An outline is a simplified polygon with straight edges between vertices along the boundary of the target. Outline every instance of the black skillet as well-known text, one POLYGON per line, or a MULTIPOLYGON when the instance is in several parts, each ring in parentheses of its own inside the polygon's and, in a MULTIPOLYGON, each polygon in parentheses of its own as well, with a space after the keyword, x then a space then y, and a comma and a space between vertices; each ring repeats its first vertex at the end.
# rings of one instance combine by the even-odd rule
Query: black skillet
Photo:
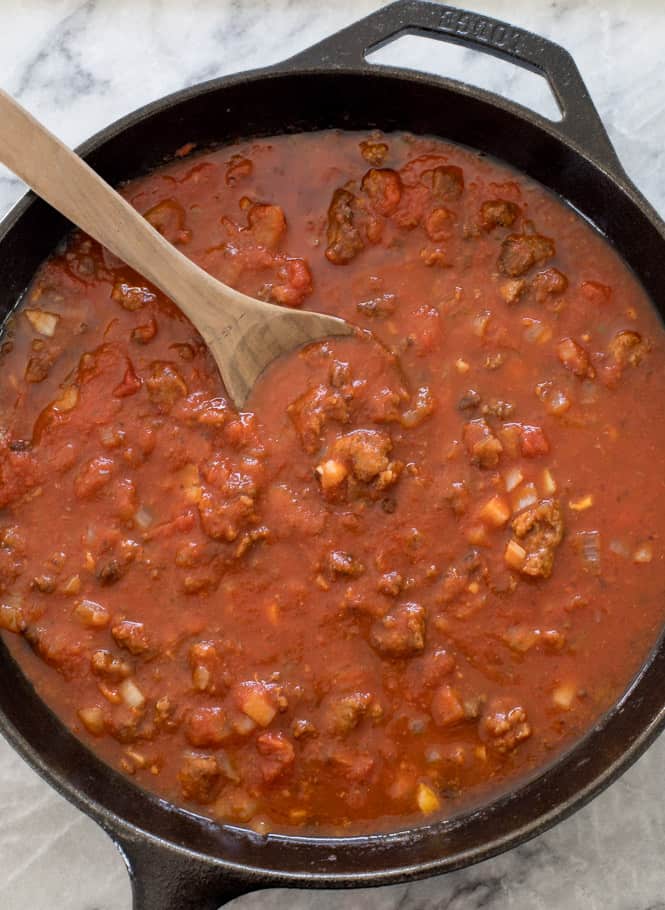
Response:
MULTIPOLYGON (((215 80, 157 101, 102 131, 79 150, 93 167, 113 183, 144 173, 170 157, 183 142, 192 141, 203 147, 240 138, 330 128, 401 130, 437 135, 497 156, 555 191, 591 220, 632 266, 660 311, 665 311, 665 225, 625 175, 572 59, 564 49, 535 35, 491 19, 422 0, 399 0, 287 61, 270 68, 215 80), (404 34, 419 34, 483 50, 546 76, 563 112, 557 124, 504 99, 450 80, 368 64, 364 55, 404 34)), ((665 724, 665 644, 662 639, 622 699, 583 740, 538 777, 481 809, 448 821, 388 835, 339 839, 273 836, 263 838, 210 822, 178 809, 141 790, 95 758, 39 700, 2 644, 0 656, 0 729, 26 761, 68 799, 92 817, 109 833, 124 855, 131 874, 135 908, 142 910, 208 910, 250 890, 280 886, 315 888, 350 887, 394 883, 457 869, 508 849, 541 832, 579 808, 631 765, 665 724)), ((67 222, 30 193, 0 226, 0 313, 12 309, 37 267, 67 230, 67 222)))

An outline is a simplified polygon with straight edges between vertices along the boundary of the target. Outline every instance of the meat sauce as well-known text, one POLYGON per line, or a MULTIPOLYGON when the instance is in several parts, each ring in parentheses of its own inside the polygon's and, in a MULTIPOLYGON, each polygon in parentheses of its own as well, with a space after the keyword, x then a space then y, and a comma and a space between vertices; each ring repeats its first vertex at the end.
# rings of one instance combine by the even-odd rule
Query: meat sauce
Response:
POLYGON ((333 132, 279 137, 192 156, 186 146, 170 164, 122 189, 126 197, 165 237, 211 273, 243 291, 285 305, 339 314, 359 327, 357 337, 313 345, 273 365, 242 414, 228 403, 214 364, 196 331, 167 299, 85 235, 73 234, 39 270, 23 301, 5 325, 0 393, 0 622, 11 650, 46 702, 91 749, 139 784, 198 813, 258 830, 373 831, 454 814, 517 784, 552 761, 620 697, 659 636, 665 616, 663 589, 665 383, 663 329, 643 290, 612 248, 579 217, 540 187, 490 159, 435 139, 333 132))

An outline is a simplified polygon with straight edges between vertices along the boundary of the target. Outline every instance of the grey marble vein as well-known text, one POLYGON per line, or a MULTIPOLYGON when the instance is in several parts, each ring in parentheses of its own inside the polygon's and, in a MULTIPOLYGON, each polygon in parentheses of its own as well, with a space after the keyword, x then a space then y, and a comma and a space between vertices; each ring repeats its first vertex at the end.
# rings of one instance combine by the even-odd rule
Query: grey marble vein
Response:
MULTIPOLYGON (((0 85, 18 97, 64 139, 74 145, 118 117, 166 93, 218 75, 279 61, 382 5, 378 0, 263 0, 190 0, 186 4, 157 0, 0 0, 0 85)), ((272 891, 240 898, 233 906, 245 910, 493 910, 665 910, 665 739, 660 739, 622 779, 575 816, 530 843, 470 869, 410 885, 352 892, 272 891)), ((665 5, 655 0, 558 0, 554 3, 531 0, 473 0, 465 5, 552 37, 572 51, 628 173, 660 212, 665 214, 665 80, 662 74, 662 53, 665 42, 665 5)), ((106 834, 52 791, 0 740, 0 907, 4 910, 129 910, 130 890, 124 864, 106 834)), ((412 66, 472 81, 548 112, 553 108, 544 83, 485 57, 411 37, 380 52, 374 60, 412 66)), ((20 182, 0 169, 0 214, 4 214, 24 191, 20 182)))

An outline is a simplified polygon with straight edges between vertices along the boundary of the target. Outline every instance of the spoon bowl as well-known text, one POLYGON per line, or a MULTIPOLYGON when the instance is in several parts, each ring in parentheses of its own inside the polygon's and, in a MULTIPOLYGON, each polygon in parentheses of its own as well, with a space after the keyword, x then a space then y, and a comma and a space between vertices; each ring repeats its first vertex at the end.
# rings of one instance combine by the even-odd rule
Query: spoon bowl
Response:
POLYGON ((0 90, 0 161, 31 187, 34 192, 168 296, 186 315, 206 342, 217 364, 229 397, 238 409, 244 405, 256 381, 270 363, 278 357, 308 343, 329 337, 351 335, 354 328, 342 319, 323 314, 274 305, 243 294, 217 280, 181 253, 78 156, 58 139, 6 93, 0 90))

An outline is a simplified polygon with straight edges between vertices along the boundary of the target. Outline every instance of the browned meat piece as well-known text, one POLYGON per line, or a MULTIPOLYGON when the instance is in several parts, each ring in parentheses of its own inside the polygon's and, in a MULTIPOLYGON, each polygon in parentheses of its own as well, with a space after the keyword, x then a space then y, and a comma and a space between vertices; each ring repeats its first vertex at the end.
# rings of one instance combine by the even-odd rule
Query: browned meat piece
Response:
POLYGON ((389 470, 389 463, 388 454, 392 448, 392 440, 386 431, 361 429, 352 431, 337 438, 332 447, 332 454, 333 458, 349 459, 352 472, 355 478, 365 483, 369 483, 383 473, 389 470))
POLYGON ((187 243, 191 238, 191 231, 185 227, 185 212, 181 204, 176 199, 166 199, 157 204, 144 214, 145 219, 161 234, 173 244, 187 243))
POLYGON ((519 743, 531 737, 531 727, 527 719, 526 711, 520 706, 512 705, 504 699, 494 699, 488 706, 479 723, 479 733, 482 739, 494 750, 499 753, 504 754, 515 749, 519 743))
POLYGON ((387 217, 394 213, 398 206, 401 198, 402 188, 401 180, 398 173, 391 169, 378 169, 372 168, 364 176, 361 183, 361 189, 368 197, 374 210, 382 216, 387 217))
POLYGON ((354 196, 348 191, 340 188, 335 191, 328 211, 327 241, 328 245, 325 254, 328 260, 334 264, 345 264, 352 260, 365 246, 359 231, 354 223, 355 218, 352 206, 355 200, 354 196))
POLYGON ((293 402, 287 409, 290 418, 299 436, 304 450, 311 454, 317 451, 321 444, 321 434, 326 424, 331 421, 346 423, 349 418, 349 411, 347 402, 341 392, 322 385, 310 389, 293 402))
POLYGON ((535 505, 524 510, 512 522, 511 526, 515 535, 526 555, 520 570, 523 574, 546 578, 550 576, 553 566, 554 552, 563 539, 564 527, 559 502, 552 500, 542 500, 535 505))
POLYGON ((411 407, 404 411, 400 421, 404 427, 411 428, 418 426, 428 417, 434 412, 436 404, 435 399, 428 386, 423 386, 418 389, 411 407))
POLYGON ((521 278, 514 278, 506 281, 502 284, 499 290, 502 297, 507 304, 512 305, 516 304, 528 288, 528 284, 526 280, 521 278))
POLYGON ((146 382, 149 397, 152 403, 157 407, 160 412, 168 412, 179 398, 186 396, 188 392, 187 386, 175 365, 168 362, 156 361, 150 365, 150 375, 146 382))
POLYGON ((116 642, 119 646, 124 648, 134 655, 144 654, 150 650, 150 646, 144 624, 140 622, 136 622, 123 620, 111 629, 111 633, 116 642))
POLYGON ((362 563, 351 555, 343 551, 336 550, 331 552, 328 556, 327 561, 327 567, 329 574, 333 577, 340 575, 348 577, 358 577, 364 573, 365 567, 362 563))
POLYGON ((367 712, 372 701, 372 696, 366 692, 355 692, 342 695, 332 695, 326 701, 323 713, 323 724, 327 732, 340 736, 344 736, 357 726, 362 718, 367 712))
POLYGON ((99 566, 96 573, 96 577, 101 586, 108 586, 116 583, 122 576, 123 572, 123 568, 120 564, 117 559, 112 558, 99 566))
POLYGON ((221 707, 199 707, 188 713, 185 724, 185 736, 191 745, 198 748, 216 748, 229 739, 233 732, 226 714, 221 707))
POLYGON ((110 481, 114 471, 115 464, 113 459, 103 456, 98 456, 86 462, 79 470, 74 482, 74 493, 80 499, 91 497, 110 481))
POLYGON ((568 287, 568 280, 565 275, 555 268, 551 267, 537 273, 532 280, 531 287, 535 293, 536 301, 542 304, 551 296, 559 295, 565 292, 568 287))
POLYGON ((112 299, 120 303, 123 308, 132 312, 139 310, 156 300, 156 295, 144 287, 130 285, 125 282, 118 281, 114 286, 111 295, 112 299))
POLYGON ((409 657, 424 650, 425 642, 425 610, 421 605, 414 603, 405 603, 395 607, 384 617, 372 625, 370 635, 370 645, 381 654, 390 657, 409 657))
POLYGON ((472 410, 479 406, 481 402, 481 396, 476 390, 468 389, 459 400, 457 406, 458 410, 464 411, 465 410, 472 410))
POLYGON ((366 753, 361 753, 348 749, 338 749, 330 756, 330 760, 343 775, 343 779, 355 782, 360 783, 368 779, 375 765, 375 759, 366 753))
POLYGON ((442 207, 437 207, 426 218, 424 224, 425 230, 429 238, 434 242, 440 242, 450 237, 452 233, 455 221, 454 214, 447 209, 442 207))
POLYGON ((518 277, 524 275, 531 267, 555 256, 555 246, 553 240, 538 234, 511 234, 503 241, 498 262, 499 271, 511 277, 518 277))
POLYGON ((276 249, 286 231, 286 221, 282 208, 276 205, 256 204, 249 209, 248 220, 249 229, 256 243, 272 250, 276 249))
POLYGON ((464 190, 464 178, 462 169, 456 166, 450 165, 444 165, 424 172, 422 176, 423 183, 431 189, 433 197, 444 200, 455 201, 460 198, 464 190))
POLYGON ((377 591, 391 597, 397 597, 403 589, 405 583, 403 577, 396 571, 384 573, 377 582, 377 591))
POLYGON ((156 320, 152 316, 147 323, 141 324, 134 328, 131 334, 131 340, 138 344, 145 345, 155 338, 157 334, 158 328, 156 320))
POLYGON ((503 421, 508 420, 514 413, 515 409, 515 405, 510 402, 499 399, 492 398, 480 408, 483 415, 489 415, 494 416, 503 421))
POLYGON ((351 383, 352 379, 351 369, 349 363, 344 361, 334 360, 331 364, 329 374, 329 380, 331 385, 337 389, 343 388, 351 383))
POLYGON ((185 759, 181 767, 178 777, 184 799, 204 804, 212 802, 218 794, 222 784, 222 769, 216 757, 210 756, 188 755, 185 759))
POLYGON ((563 338, 557 346, 557 356, 562 365, 570 371, 576 376, 581 379, 595 376, 595 371, 591 366, 588 352, 579 344, 570 338, 563 338))
POLYGON ((496 226, 507 227, 511 227, 521 212, 519 206, 510 201, 499 199, 485 201, 481 206, 480 213, 480 223, 482 228, 487 231, 492 231, 496 226))
POLYGON ((502 443, 494 434, 484 418, 478 418, 470 421, 465 424, 463 433, 465 446, 471 457, 472 462, 484 468, 496 467, 503 449, 502 443))
POLYGON ((27 382, 32 383, 38 383, 44 380, 47 376, 56 358, 54 353, 42 350, 34 354, 29 358, 24 375, 27 382))
POLYGON ((234 541, 238 536, 242 527, 256 519, 254 508, 255 500, 251 493, 237 493, 205 490, 202 494, 198 504, 198 509, 202 526, 205 533, 214 540, 234 541))
POLYGON ((608 346, 608 357, 620 371, 628 365, 635 367, 639 365, 650 347, 649 343, 643 340, 639 333, 627 330, 622 330, 616 334, 608 346))
POLYGON ((445 727, 452 726, 465 718, 465 711, 458 693, 455 689, 448 685, 443 685, 436 689, 432 697, 430 712, 435 725, 438 727, 445 727))
POLYGON ((266 782, 271 782, 288 770, 295 760, 295 751, 292 744, 284 734, 275 732, 265 732, 257 737, 257 750, 264 760, 261 764, 262 775, 266 782))
POLYGON ((132 666, 126 661, 118 657, 113 656, 110 651, 101 649, 94 652, 91 657, 90 663, 92 671, 95 675, 114 682, 118 682, 132 674, 132 666))
POLYGON ((397 306, 397 300, 395 295, 391 293, 385 293, 377 297, 361 301, 355 307, 364 315, 370 317, 382 317, 394 313, 397 306))
POLYGON ((386 143, 366 140, 360 143, 360 148, 362 156, 366 161, 375 167, 380 167, 383 163, 390 149, 386 143))

